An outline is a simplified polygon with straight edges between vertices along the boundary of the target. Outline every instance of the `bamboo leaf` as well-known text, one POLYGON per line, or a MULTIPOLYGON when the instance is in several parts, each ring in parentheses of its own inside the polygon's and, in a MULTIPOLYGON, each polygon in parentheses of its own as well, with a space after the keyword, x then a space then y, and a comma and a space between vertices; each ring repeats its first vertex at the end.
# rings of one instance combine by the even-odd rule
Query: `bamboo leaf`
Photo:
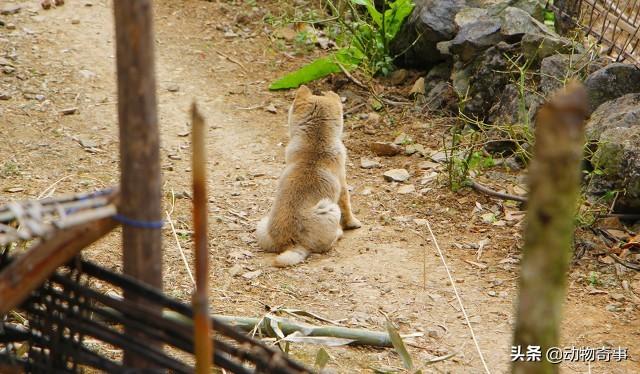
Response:
POLYGON ((413 369, 413 364, 412 359, 406 348, 406 347, 401 337, 395 327, 390 323, 392 322, 387 321, 386 325, 388 333, 390 337, 393 346, 396 351, 400 356, 403 363, 405 369, 409 370, 413 369))
POLYGON ((338 63, 348 70, 352 70, 360 64, 363 58, 363 54, 356 48, 352 47, 339 50, 331 56, 318 59, 293 72, 286 75, 270 85, 268 89, 273 90, 296 88, 301 85, 326 76, 333 73, 337 73, 342 71, 338 63))
POLYGON ((389 4, 390 8, 385 11, 385 33, 388 35, 389 39, 393 39, 399 31, 404 21, 412 12, 415 6, 412 0, 398 0, 389 4))
POLYGON ((291 334, 284 339, 284 341, 296 343, 300 343, 313 344, 323 345, 331 347, 335 347, 348 345, 356 341, 352 339, 331 337, 315 336, 306 336, 294 334, 291 334))
POLYGON ((326 366, 330 359, 330 355, 328 353, 324 348, 320 348, 317 353, 316 355, 315 364, 314 366, 319 369, 324 369, 325 365, 326 366))
POLYGON ((382 15, 376 8, 372 0, 351 0, 351 2, 355 4, 364 6, 366 7, 369 14, 378 27, 382 27, 382 15))

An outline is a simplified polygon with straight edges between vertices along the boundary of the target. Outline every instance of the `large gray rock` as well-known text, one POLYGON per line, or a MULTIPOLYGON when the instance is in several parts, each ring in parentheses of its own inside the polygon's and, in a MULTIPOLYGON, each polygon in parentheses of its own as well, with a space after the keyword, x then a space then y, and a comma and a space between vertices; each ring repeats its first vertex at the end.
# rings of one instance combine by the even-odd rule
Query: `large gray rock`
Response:
POLYGON ((527 34, 554 35, 544 24, 537 20, 524 10, 514 7, 508 7, 501 12, 502 34, 511 41, 516 41, 524 35, 527 34))
POLYGON ((510 67, 505 55, 515 51, 515 46, 501 42, 483 52, 469 64, 465 64, 460 61, 456 61, 452 75, 453 86, 458 96, 467 98, 464 107, 465 113, 481 119, 484 119, 498 100, 504 88, 509 81, 509 75, 504 73, 510 67))
POLYGON ((523 35, 521 42, 522 50, 523 54, 527 60, 540 61, 545 58, 558 53, 567 54, 584 53, 584 48, 580 45, 569 39, 550 33, 543 34, 539 33, 530 33, 523 35))
POLYGON ((502 93, 498 102, 492 109, 489 121, 494 124, 502 126, 522 125, 523 126, 533 127, 534 118, 537 111, 544 100, 541 95, 527 91, 521 92, 516 84, 508 84, 502 93))
POLYGON ((590 160, 592 165, 603 173, 593 173, 592 179, 589 185, 589 192, 594 195, 601 196, 616 191, 620 191, 616 203, 616 208, 623 211, 636 210, 640 209, 640 93, 626 95, 602 104, 592 115, 586 127, 586 133, 588 141, 596 144, 594 153, 590 160))
POLYGON ((588 90, 591 109, 593 111, 605 102, 622 96, 631 93, 640 93, 640 70, 633 65, 620 63, 614 63, 594 72, 586 79, 585 84, 588 90))
POLYGON ((401 65, 423 68, 446 59, 436 48, 436 43, 453 39, 458 31, 454 19, 459 10, 465 6, 465 0, 415 0, 415 8, 390 46, 394 54, 404 53, 395 61, 401 65))
POLYGON ((599 58, 595 60, 591 59, 588 54, 557 54, 552 56, 547 57, 542 60, 540 68, 540 89, 545 96, 557 89, 563 87, 567 80, 573 78, 581 80, 586 76, 605 66, 607 62, 605 58, 599 58))
POLYGON ((501 28, 501 24, 498 19, 486 18, 488 19, 479 20, 475 22, 466 24, 462 27, 454 39, 448 43, 448 52, 459 57, 461 61, 469 61, 479 54, 479 52, 488 48, 500 42, 503 38, 500 32, 501 28))

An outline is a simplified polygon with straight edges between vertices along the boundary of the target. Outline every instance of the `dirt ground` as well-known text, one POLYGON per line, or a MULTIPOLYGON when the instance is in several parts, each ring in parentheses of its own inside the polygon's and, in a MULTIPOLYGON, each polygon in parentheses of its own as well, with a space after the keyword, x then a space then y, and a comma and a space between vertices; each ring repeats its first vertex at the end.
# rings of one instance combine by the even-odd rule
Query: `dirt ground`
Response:
MULTIPOLYGON (((295 308, 313 312, 346 326, 383 330, 386 315, 398 325, 402 334, 421 333, 406 340, 418 366, 436 357, 453 354, 451 358, 426 366, 424 372, 479 373, 484 370, 441 260, 431 242, 424 221, 429 220, 452 273, 488 367, 495 373, 508 371, 521 237, 521 221, 516 208, 466 189, 456 193, 449 191, 443 165, 422 171, 419 166, 426 158, 404 155, 379 159, 383 168, 361 169, 360 157, 375 158, 368 146, 371 141, 390 141, 403 131, 432 151, 440 150, 448 121, 396 106, 381 114, 383 122, 365 131, 360 114, 371 111, 364 106, 346 117, 344 138, 349 154, 348 175, 355 212, 364 227, 348 233, 329 254, 312 256, 304 265, 282 270, 271 267, 272 255, 259 251, 254 241, 254 225, 269 208, 284 161, 286 111, 292 99, 292 92, 269 93, 267 85, 275 78, 307 61, 317 52, 299 56, 290 42, 272 38, 273 27, 263 22, 265 8, 276 13, 281 4, 276 1, 257 2, 221 2, 155 0, 156 63, 165 203, 178 232, 178 239, 190 261, 193 244, 188 235, 191 219, 188 108, 195 98, 209 124, 210 251, 213 261, 211 307, 215 313, 261 317, 267 308, 295 308), (382 172, 394 168, 406 168, 417 190, 402 195, 398 185, 383 181, 382 172), (502 218, 498 225, 483 222, 481 215, 494 210, 502 218), (437 179, 421 184, 421 175, 437 171, 437 179), (275 114, 264 109, 273 104, 275 114)), ((74 1, 44 12, 35 1, 21 2, 5 1, 1 4, 23 4, 19 14, 0 16, 0 60, 11 63, 0 75, 0 157, 0 203, 55 193, 92 190, 119 183, 114 44, 111 0, 74 1), (61 109, 77 107, 77 114, 61 115, 61 109)), ((594 256, 604 248, 594 248, 571 266, 561 346, 627 347, 630 357, 623 362, 562 363, 562 372, 640 373, 640 328, 638 322, 638 297, 622 287, 623 280, 637 286, 640 275, 622 271, 594 256)), ((367 373, 381 368, 401 370, 402 363, 393 349, 332 347, 329 367, 340 373, 367 373)), ((193 287, 180 255, 171 228, 164 228, 165 292, 187 302, 193 287)), ((85 251, 89 260, 120 270, 120 236, 116 232, 85 251)), ((500 165, 487 174, 493 184, 515 186, 519 178, 500 165)), ((349 83, 340 89, 347 110, 369 97, 349 83)), ((292 344, 291 355, 312 366, 318 346, 292 344)), ((321 90, 329 86, 319 83, 313 87, 321 90)))

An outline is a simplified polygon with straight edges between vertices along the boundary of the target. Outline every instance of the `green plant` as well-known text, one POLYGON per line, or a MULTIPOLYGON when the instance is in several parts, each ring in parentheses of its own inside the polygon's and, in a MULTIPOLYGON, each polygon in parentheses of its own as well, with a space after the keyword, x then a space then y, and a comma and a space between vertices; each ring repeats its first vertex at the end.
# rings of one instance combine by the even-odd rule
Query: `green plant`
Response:
POLYGON ((3 177, 18 176, 20 175, 20 171, 18 166, 19 165, 11 161, 5 161, 5 162, 1 171, 0 170, 0 175, 3 177))
POLYGON ((601 282, 598 276, 600 275, 596 272, 592 271, 589 274, 588 280, 588 284, 595 287, 601 284, 601 282))
POLYGON ((331 0, 326 1, 342 27, 342 37, 337 40, 341 48, 327 57, 321 58, 279 79, 270 85, 269 89, 274 90, 294 88, 300 85, 343 70, 350 71, 362 65, 371 76, 379 73, 386 74, 391 71, 393 58, 390 54, 389 44, 399 31, 404 21, 412 11, 415 6, 411 0, 405 0, 385 1, 383 11, 378 11, 371 0, 346 0, 352 18, 348 21, 344 12, 338 9, 331 0), (364 6, 367 11, 363 16, 356 7, 357 5, 364 6))

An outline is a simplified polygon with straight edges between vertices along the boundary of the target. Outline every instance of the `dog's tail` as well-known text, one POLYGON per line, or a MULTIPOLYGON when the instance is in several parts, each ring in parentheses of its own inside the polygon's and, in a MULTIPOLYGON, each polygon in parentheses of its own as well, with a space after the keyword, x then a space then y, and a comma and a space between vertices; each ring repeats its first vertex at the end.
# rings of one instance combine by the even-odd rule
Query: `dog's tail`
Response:
POLYGON ((274 261, 274 265, 278 267, 283 267, 292 266, 298 264, 302 262, 307 258, 310 253, 310 251, 303 247, 298 245, 281 253, 276 257, 274 261))

